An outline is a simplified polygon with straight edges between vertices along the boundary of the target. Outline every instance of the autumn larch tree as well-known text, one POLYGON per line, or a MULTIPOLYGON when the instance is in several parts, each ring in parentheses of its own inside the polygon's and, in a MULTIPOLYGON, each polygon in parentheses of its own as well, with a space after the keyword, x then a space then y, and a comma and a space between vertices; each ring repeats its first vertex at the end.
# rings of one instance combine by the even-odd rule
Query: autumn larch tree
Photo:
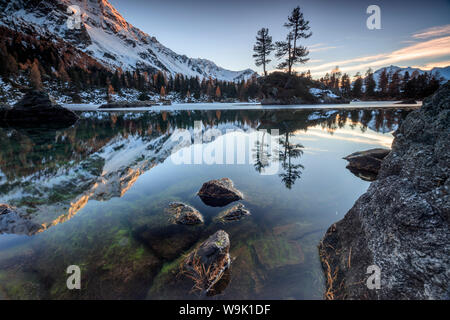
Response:
POLYGON ((39 66, 39 62, 35 59, 32 65, 30 73, 30 78, 31 84, 33 88, 38 90, 42 89, 41 72, 40 74, 39 66))
POLYGON ((253 54, 253 58, 255 58, 255 66, 263 66, 263 70, 265 77, 267 74, 266 66, 272 61, 268 58, 274 49, 274 46, 272 42, 272 38, 269 34, 269 29, 265 28, 261 28, 257 33, 256 39, 256 43, 253 49, 255 53, 253 54))
POLYGON ((215 93, 215 97, 217 101, 220 100, 221 96, 221 91, 219 86, 217 86, 215 93))
POLYGON ((285 58, 285 60, 279 64, 278 68, 283 69, 288 69, 288 73, 291 74, 293 66, 298 63, 304 64, 310 59, 306 58, 309 53, 306 47, 298 44, 299 39, 308 39, 312 34, 310 31, 309 21, 305 19, 303 14, 300 9, 300 7, 296 7, 288 18, 288 22, 283 25, 290 30, 285 41, 276 42, 277 51, 276 55, 278 59, 285 58))

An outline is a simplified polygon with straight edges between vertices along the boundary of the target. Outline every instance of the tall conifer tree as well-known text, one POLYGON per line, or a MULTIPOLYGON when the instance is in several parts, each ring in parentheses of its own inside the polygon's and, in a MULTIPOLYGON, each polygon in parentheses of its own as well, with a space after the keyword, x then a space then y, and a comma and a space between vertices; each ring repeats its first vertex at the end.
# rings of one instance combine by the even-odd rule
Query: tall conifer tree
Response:
POLYGON ((274 46, 272 42, 272 38, 269 34, 269 29, 265 28, 261 28, 257 33, 256 39, 256 43, 253 49, 255 53, 253 54, 253 58, 255 58, 255 66, 263 66, 263 70, 265 77, 267 74, 266 66, 272 61, 268 58, 274 49, 274 46))

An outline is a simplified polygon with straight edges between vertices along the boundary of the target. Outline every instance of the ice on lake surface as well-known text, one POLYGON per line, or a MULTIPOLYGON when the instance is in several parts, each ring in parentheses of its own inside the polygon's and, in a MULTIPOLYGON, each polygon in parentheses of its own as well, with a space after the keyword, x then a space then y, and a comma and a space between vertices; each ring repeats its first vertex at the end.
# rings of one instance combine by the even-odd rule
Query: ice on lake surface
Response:
POLYGON ((0 298, 67 299, 101 299, 112 298, 161 299, 204 298, 191 291, 193 281, 177 276, 180 262, 188 252, 217 230, 223 229, 230 235, 232 263, 228 281, 212 299, 322 299, 324 280, 316 247, 329 226, 343 217, 369 185, 346 169, 346 161, 341 158, 353 152, 379 147, 389 148, 393 139, 392 132, 409 111, 384 107, 365 109, 274 109, 250 105, 245 109, 182 110, 177 104, 177 111, 117 112, 79 111, 81 118, 74 126, 59 130, 0 128, 0 202, 12 205, 38 227, 29 232, 13 230, 0 222, 0 298), (216 217, 238 201, 221 208, 206 206, 196 194, 205 181, 228 177, 244 195, 242 202, 252 214, 242 220, 225 223, 216 217), (165 209, 171 201, 181 201, 198 209, 204 217, 204 224, 195 226, 174 225, 165 209), (81 290, 68 290, 66 268, 70 265, 79 265, 81 270, 81 290), (275 163, 277 171, 268 173, 268 168, 275 163), (195 154, 199 150, 203 157, 195 161, 195 154), (226 160, 230 152, 229 145, 233 146, 233 156, 226 160), (189 137, 189 141, 179 140, 180 136, 189 137), (225 164, 212 161, 221 158, 225 164))

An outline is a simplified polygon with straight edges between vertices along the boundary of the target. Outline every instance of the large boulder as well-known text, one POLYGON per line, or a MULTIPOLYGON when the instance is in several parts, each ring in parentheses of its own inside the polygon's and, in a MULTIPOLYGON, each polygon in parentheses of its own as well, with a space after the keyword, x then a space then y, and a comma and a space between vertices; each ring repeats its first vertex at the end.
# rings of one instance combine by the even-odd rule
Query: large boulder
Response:
POLYGON ((369 150, 358 152, 353 153, 343 158, 349 162, 347 168, 353 173, 361 178, 365 180, 371 181, 375 180, 379 171, 381 167, 382 160, 389 154, 390 150, 381 148, 376 148, 369 150))
POLYGON ((73 112, 57 104, 50 98, 48 94, 42 91, 33 90, 28 92, 22 99, 11 108, 4 108, 0 109, 0 121, 9 125, 20 126, 44 126, 48 127, 59 126, 69 126, 75 123, 79 117, 73 112))
POLYGON ((232 180, 228 178, 223 178, 218 180, 212 180, 204 183, 198 193, 199 197, 201 198, 204 203, 210 206, 217 207, 224 206, 232 202, 237 201, 243 199, 242 193, 234 187, 232 180))
POLYGON ((188 225, 202 224, 204 221, 203 217, 200 212, 191 206, 178 202, 174 202, 169 204, 169 208, 167 209, 168 213, 172 214, 174 219, 175 223, 179 224, 188 225))
POLYGON ((367 192, 359 198, 344 218, 329 228, 319 246, 322 264, 327 280, 326 297, 338 299, 450 299, 450 234, 449 230, 450 214, 450 167, 450 81, 433 95, 425 100, 421 108, 409 114, 395 134, 392 150, 383 162, 376 181, 371 184, 367 192), (376 284, 368 271, 368 266, 375 270, 381 270, 379 289, 370 289, 366 282, 376 284))
POLYGON ((219 230, 202 243, 198 248, 193 250, 187 257, 183 263, 183 273, 193 280, 194 280, 194 288, 204 294, 211 295, 215 294, 215 289, 219 284, 219 282, 231 265, 231 261, 229 253, 230 243, 229 236, 224 230, 219 230))

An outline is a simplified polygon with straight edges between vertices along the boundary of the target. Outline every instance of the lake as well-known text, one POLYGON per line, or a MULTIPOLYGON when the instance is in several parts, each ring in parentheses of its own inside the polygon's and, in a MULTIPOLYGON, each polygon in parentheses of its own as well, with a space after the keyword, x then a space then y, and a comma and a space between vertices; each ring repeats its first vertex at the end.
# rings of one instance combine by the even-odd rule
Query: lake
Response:
POLYGON ((217 230, 224 229, 230 235, 232 266, 221 288, 210 299, 323 299, 324 280, 316 247, 329 226, 343 218, 358 197, 365 192, 369 184, 346 169, 347 162, 341 158, 353 152, 379 147, 390 148, 393 139, 392 132, 410 111, 374 104, 370 108, 328 109, 244 108, 240 110, 210 107, 193 110, 183 107, 174 110, 166 107, 146 112, 130 111, 122 112, 78 111, 81 118, 73 127, 57 129, 28 129, 0 128, 0 203, 7 203, 19 209, 35 227, 31 230, 12 229, 0 222, 0 299, 190 299, 205 298, 192 291, 193 282, 178 275, 179 265, 187 253, 217 230), (228 177, 245 196, 241 202, 252 214, 239 221, 224 222, 217 217, 236 202, 223 207, 209 207, 196 194, 205 181, 228 177), (175 225, 165 209, 171 201, 179 201, 192 205, 203 214, 205 221, 201 226, 175 225), (81 268, 81 290, 68 290, 66 268, 75 264, 81 268))

